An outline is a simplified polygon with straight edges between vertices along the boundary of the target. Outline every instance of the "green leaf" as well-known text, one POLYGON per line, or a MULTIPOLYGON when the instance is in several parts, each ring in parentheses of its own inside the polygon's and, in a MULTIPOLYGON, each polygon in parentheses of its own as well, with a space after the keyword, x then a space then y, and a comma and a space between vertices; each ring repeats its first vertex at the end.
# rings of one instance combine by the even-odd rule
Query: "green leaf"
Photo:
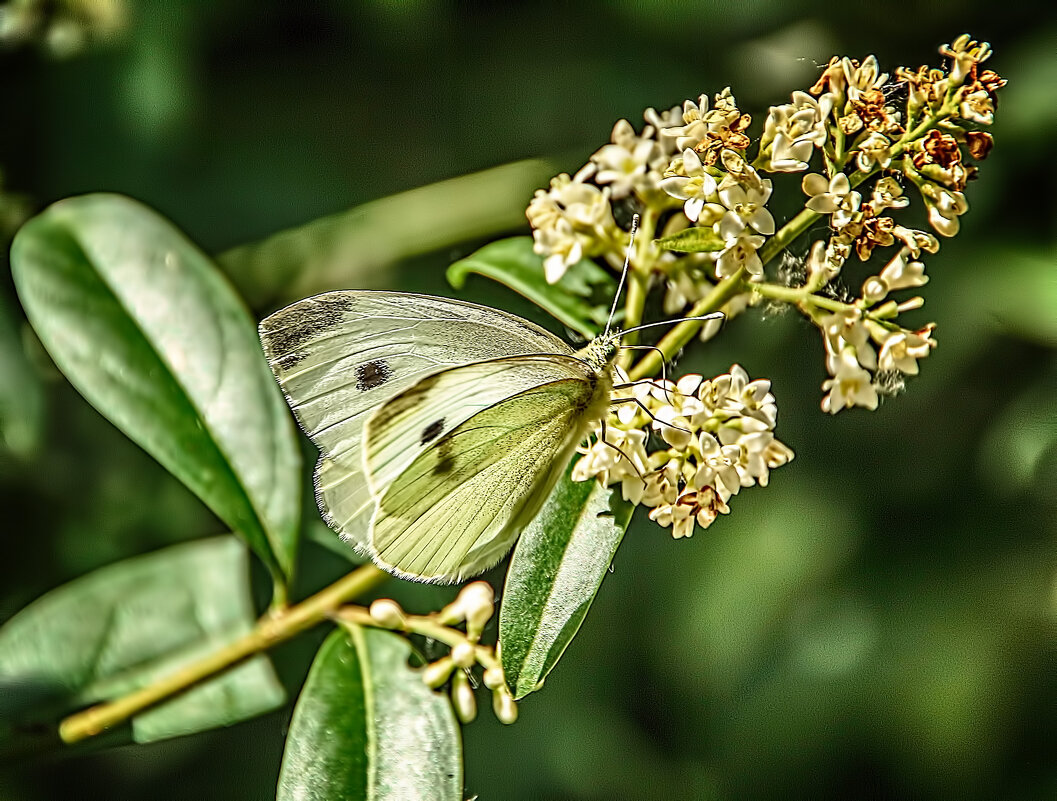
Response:
POLYGON ((678 252, 711 252, 723 250, 726 246, 725 240, 709 228, 698 227, 694 226, 670 236, 654 240, 657 245, 663 249, 678 252))
POLYGON ((362 799, 369 801, 462 801, 461 737, 448 699, 424 685, 420 671, 412 670, 407 663, 412 648, 404 638, 388 632, 354 626, 333 632, 320 648, 295 708, 285 750, 277 792, 277 801, 327 801, 362 799))
POLYGON ((277 576, 289 579, 296 551, 301 487, 300 460, 290 414, 260 350, 254 322, 234 291, 205 255, 159 215, 130 199, 112 195, 88 195, 58 202, 27 223, 16 236, 11 253, 15 284, 30 321, 59 368, 92 405, 195 492, 215 513, 244 538, 277 576))
POLYGON ((31 457, 36 451, 41 440, 44 412, 44 398, 40 380, 30 363, 23 346, 20 325, 5 297, 0 296, 0 447, 23 459, 31 457))
POLYGON ((521 698, 535 690, 554 666, 578 630, 594 598, 630 522, 633 507, 621 498, 619 491, 602 487, 597 481, 573 482, 567 473, 555 488, 539 514, 522 534, 510 563, 500 610, 499 637, 504 671, 515 698, 521 698))
MULTIPOLYGON (((248 632, 255 620, 249 592, 247 550, 235 537, 223 536, 175 546, 107 566, 53 590, 25 608, 0 629, 0 737, 9 742, 34 731, 53 733, 60 719, 72 711, 101 701, 112 700, 147 685, 248 632)), ((142 743, 231 724, 278 707, 285 697, 266 657, 259 656, 131 719, 131 738, 142 743)))
POLYGON ((583 260, 570 267, 554 286, 546 282, 543 269, 543 257, 533 251, 532 237, 513 237, 492 242, 451 265, 447 272, 448 281, 457 289, 462 289, 469 273, 476 273, 502 283, 538 305, 566 326, 588 337, 593 337, 604 327, 608 313, 608 303, 615 289, 615 281, 607 272, 590 260, 583 260))

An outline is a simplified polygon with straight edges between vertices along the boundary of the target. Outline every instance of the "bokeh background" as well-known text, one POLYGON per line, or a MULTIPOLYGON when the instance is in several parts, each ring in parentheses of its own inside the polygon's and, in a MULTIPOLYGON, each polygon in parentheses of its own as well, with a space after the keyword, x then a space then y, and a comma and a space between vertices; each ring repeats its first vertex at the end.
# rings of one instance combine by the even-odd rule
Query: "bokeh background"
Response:
MULTIPOLYGON (((1057 798, 1057 399, 1057 272, 1054 135, 1057 130, 1057 15, 1046 3, 723 2, 449 3, 438 0, 347 2, 69 0, 36 6, 89 14, 92 23, 32 27, 0 51, 0 164, 10 217, 70 195, 104 189, 129 194, 160 210, 221 261, 257 314, 328 287, 374 287, 454 294, 443 279, 446 265, 493 237, 527 232, 522 209, 553 172, 573 171, 608 138, 613 121, 732 86, 741 107, 757 118, 814 79, 830 55, 878 56, 884 68, 940 62, 936 47, 964 31, 994 44, 993 68, 1007 78, 993 129, 997 144, 970 194, 961 234, 928 260, 927 306, 916 319, 937 321, 940 346, 905 393, 871 413, 856 410, 831 418, 817 409, 825 373, 818 333, 793 316, 745 315, 710 344, 688 352, 679 370, 724 371, 735 361, 773 381, 781 412, 777 434, 797 451, 796 461, 733 500, 733 514, 683 542, 640 518, 627 535, 584 627, 543 690, 523 703, 518 725, 503 728, 487 713, 464 730, 467 796, 491 799, 1002 798, 1057 798), (327 215, 339 215, 260 247, 236 248, 327 215), (406 192, 512 162, 500 171, 406 192)), ((0 255, 3 339, 27 350, 31 367, 0 351, 0 382, 8 386, 0 467, 0 622, 46 590, 117 559, 220 531, 220 525, 188 492, 88 406, 52 367, 25 324, 0 255)), ((0 769, 2 799, 266 799, 274 792, 290 708, 230 729, 151 745, 24 761, 0 769)), ((300 579, 304 594, 349 569, 339 555, 310 543, 300 579)), ((277 669, 295 695, 322 631, 277 650, 277 669)), ((480 279, 461 295, 554 324, 510 292, 480 279)), ((451 591, 390 583, 383 590, 419 612, 438 607, 451 591)))

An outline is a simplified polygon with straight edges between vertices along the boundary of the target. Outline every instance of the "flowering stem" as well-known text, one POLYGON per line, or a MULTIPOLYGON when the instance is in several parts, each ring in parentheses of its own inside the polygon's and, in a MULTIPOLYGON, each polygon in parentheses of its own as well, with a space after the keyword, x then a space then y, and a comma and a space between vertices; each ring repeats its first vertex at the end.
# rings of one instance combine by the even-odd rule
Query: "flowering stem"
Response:
POLYGON ((469 640, 468 636, 460 630, 442 625, 428 615, 405 615, 402 624, 395 626, 383 625, 371 615, 368 609, 358 606, 343 606, 334 614, 337 620, 344 623, 353 623, 364 627, 381 628, 417 634, 442 643, 450 647, 469 640))
POLYGON ((751 284, 752 291, 771 299, 783 301, 800 305, 813 306, 836 312, 848 311, 852 306, 833 299, 815 294, 807 287, 790 287, 769 283, 751 284))
POLYGON ((250 632, 203 658, 189 664, 151 684, 116 700, 95 706, 67 717, 59 726, 60 737, 65 743, 72 744, 99 734, 166 700, 184 692, 202 682, 328 619, 344 602, 369 590, 388 578, 388 574, 371 565, 365 565, 350 573, 325 589, 296 605, 272 612, 261 618, 250 632))
MULTIPOLYGON (((657 347, 660 352, 652 350, 646 353, 628 374, 632 380, 638 380, 656 374, 663 361, 672 359, 695 335, 703 323, 695 320, 678 323, 659 341, 657 347)), ((716 310, 732 298, 744 290, 742 279, 745 270, 740 269, 737 273, 721 281, 708 295, 693 306, 688 316, 699 316, 716 310)))
MULTIPOLYGON (((631 270, 628 276, 624 318, 622 328, 630 328, 641 324, 647 293, 647 279, 636 270, 631 270)), ((632 356, 633 351, 629 349, 620 351, 618 362, 622 367, 626 368, 632 356)), ((638 332, 633 332, 623 338, 624 344, 633 345, 637 340, 638 332)))
MULTIPOLYGON (((636 240, 636 252, 632 254, 631 265, 627 278, 628 282, 625 301, 625 312, 622 327, 627 330, 641 324, 649 286, 649 278, 656 256, 653 241, 655 235, 658 211, 646 208, 641 216, 639 236, 636 240)), ((633 354, 630 349, 621 352, 618 357, 618 363, 626 369, 633 354)), ((624 339, 624 344, 631 345, 637 343, 638 333, 633 332, 624 339)))

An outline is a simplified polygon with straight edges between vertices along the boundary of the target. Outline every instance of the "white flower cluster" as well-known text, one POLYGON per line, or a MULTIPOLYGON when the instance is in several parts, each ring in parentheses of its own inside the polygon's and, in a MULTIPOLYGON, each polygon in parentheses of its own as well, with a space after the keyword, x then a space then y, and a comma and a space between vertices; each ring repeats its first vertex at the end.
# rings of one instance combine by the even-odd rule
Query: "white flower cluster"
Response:
POLYGON ((722 249, 703 256, 713 263, 715 276, 720 279, 733 275, 742 268, 752 279, 763 279, 763 265, 757 252, 764 242, 765 236, 775 233, 775 221, 765 206, 772 193, 772 181, 764 178, 736 152, 730 149, 721 150, 720 156, 725 172, 713 167, 706 167, 695 150, 687 148, 668 170, 660 186, 667 194, 682 201, 685 216, 700 227, 709 226, 722 242, 722 249), (721 175, 718 183, 712 172, 721 175))
POLYGON ((676 139, 661 132, 675 121, 679 108, 664 112, 648 109, 643 116, 647 124, 639 134, 627 120, 619 120, 612 130, 611 141, 592 155, 590 161, 573 176, 562 174, 553 179, 548 190, 537 190, 526 212, 533 231, 535 251, 543 256, 546 281, 556 283, 569 267, 584 258, 604 258, 617 269, 622 264, 627 238, 616 225, 612 211, 612 201, 634 197, 641 205, 656 204, 663 172, 670 163, 676 139))
POLYGON ((624 499, 650 507, 649 518, 671 529, 675 538, 692 536, 696 524, 706 529, 719 514, 729 513, 728 500, 744 487, 768 484, 770 470, 791 461, 794 451, 773 436, 778 409, 768 380, 750 380, 743 368, 734 364, 730 372, 706 382, 700 375, 688 374, 677 381, 642 381, 628 384, 615 392, 616 410, 606 422, 604 440, 600 428, 595 441, 581 450, 582 456, 573 469, 572 478, 580 482, 597 477, 607 486, 620 481, 624 499), (651 431, 659 435, 658 446, 651 449, 651 431))
MULTIPOLYGON (((995 93, 1006 81, 981 66, 992 54, 989 46, 962 35, 939 51, 951 60, 948 71, 924 67, 883 72, 874 55, 860 61, 834 56, 810 90, 793 92, 789 103, 769 108, 755 153, 750 153, 749 116, 741 113, 729 88, 711 98, 705 95, 662 113, 649 109, 641 135, 623 120, 614 128, 612 138, 574 178, 559 175, 549 191, 538 192, 529 209, 537 252, 544 255, 547 280, 554 282, 568 266, 583 257, 601 256, 619 270, 628 236, 613 222, 611 201, 621 200, 642 213, 651 242, 637 243, 630 262, 645 287, 663 280, 665 314, 686 313, 708 297, 729 321, 748 306, 770 300, 795 305, 824 333, 828 374, 822 406, 829 413, 853 406, 876 409, 879 394, 896 392, 935 346, 931 325, 905 327, 895 318, 924 304, 922 298, 892 299, 890 294, 926 284, 921 252, 935 253, 940 243, 932 233, 910 228, 898 221, 900 210, 911 204, 905 190, 916 187, 932 230, 941 237, 955 236, 968 206, 964 189, 993 145, 991 134, 978 129, 993 122, 995 93), (765 173, 804 173, 805 211, 789 220, 780 232, 768 207, 774 187, 765 173), (829 236, 801 268, 789 254, 775 284, 766 283, 765 262, 813 227, 817 215, 829 223, 829 236), (846 300, 833 283, 843 273, 853 252, 863 263, 875 257, 884 266, 865 279, 860 297, 846 300), (898 109, 889 102, 904 88, 907 104, 898 109)), ((635 452, 637 434, 626 432, 627 442, 613 443, 635 452)), ((699 333, 704 340, 717 333, 717 325, 704 325, 699 333)))

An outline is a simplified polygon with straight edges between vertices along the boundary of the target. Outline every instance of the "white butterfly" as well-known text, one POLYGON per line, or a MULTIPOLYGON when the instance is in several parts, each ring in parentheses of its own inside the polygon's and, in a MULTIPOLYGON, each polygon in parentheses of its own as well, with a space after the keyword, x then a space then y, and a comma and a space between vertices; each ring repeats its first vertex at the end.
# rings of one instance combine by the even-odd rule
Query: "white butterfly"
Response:
POLYGON ((613 360, 621 334, 606 332, 577 352, 551 333, 519 317, 479 305, 418 294, 378 291, 335 291, 302 300, 267 317, 258 327, 265 354, 301 426, 322 453, 315 472, 316 497, 325 520, 354 548, 397 576, 423 581, 456 582, 480 572, 500 560, 539 509, 593 424, 607 414, 613 385, 613 360))

